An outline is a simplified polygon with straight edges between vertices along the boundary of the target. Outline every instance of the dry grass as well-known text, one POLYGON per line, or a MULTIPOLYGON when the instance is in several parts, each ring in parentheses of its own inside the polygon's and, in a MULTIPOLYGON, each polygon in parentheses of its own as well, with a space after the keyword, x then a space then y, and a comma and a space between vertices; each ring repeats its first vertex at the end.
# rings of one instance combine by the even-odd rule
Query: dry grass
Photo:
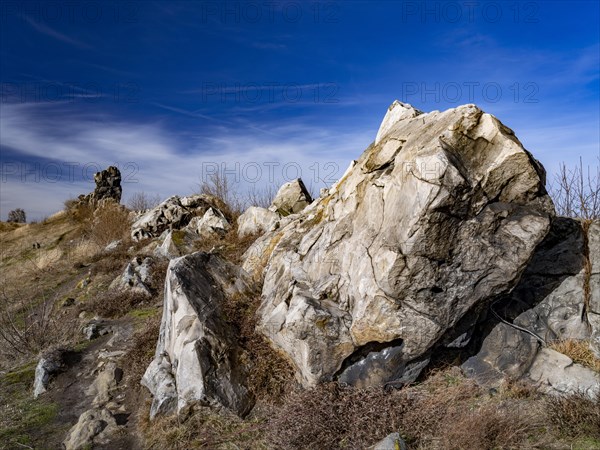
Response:
POLYGON ((569 396, 563 396, 549 397, 545 399, 546 410, 551 423, 555 425, 563 436, 574 438, 582 437, 600 440, 600 396, 596 396, 594 400, 580 394, 569 396))
POLYGON ((133 336, 133 344, 124 360, 127 364, 127 368, 126 372, 127 376, 131 381, 131 385, 138 389, 142 389, 140 381, 146 369, 153 359, 159 334, 161 320, 161 316, 158 314, 145 320, 142 326, 133 336))
POLYGON ((161 417, 151 422, 147 419, 149 412, 147 407, 141 422, 141 428, 144 434, 146 449, 175 449, 179 450, 198 449, 224 450, 261 449, 271 449, 264 439, 264 419, 250 419, 242 420, 233 414, 224 410, 219 413, 204 407, 196 409, 188 418, 174 417, 161 417))
POLYGON ((223 310, 227 321, 234 326, 238 333, 238 343, 244 351, 241 363, 248 368, 248 385, 256 398, 267 403, 277 403, 291 386, 293 379, 293 369, 286 359, 275 350, 262 335, 255 332, 257 317, 256 312, 260 304, 260 295, 240 295, 231 298, 227 298, 223 310))
POLYGON ((574 362, 582 365, 600 373, 600 359, 596 358, 589 345, 588 340, 565 339, 567 340, 562 340, 551 343, 550 347, 555 350, 571 358, 574 362))
POLYGON ((102 317, 111 318, 117 318, 123 316, 137 307, 149 304, 149 299, 146 295, 130 291, 109 290, 100 292, 83 305, 82 308, 102 317))
POLYGON ((500 396, 491 398, 470 381, 463 378, 458 371, 452 369, 438 372, 423 384, 396 391, 386 391, 382 389, 356 389, 331 383, 306 391, 294 391, 287 396, 283 406, 269 423, 269 438, 273 448, 289 449, 356 448, 366 448, 392 432, 399 432, 409 444, 410 448, 423 449, 494 449, 543 448, 548 443, 544 439, 543 417, 538 416, 530 401, 509 399, 500 396), (532 440, 531 436, 538 436, 537 440, 532 440))

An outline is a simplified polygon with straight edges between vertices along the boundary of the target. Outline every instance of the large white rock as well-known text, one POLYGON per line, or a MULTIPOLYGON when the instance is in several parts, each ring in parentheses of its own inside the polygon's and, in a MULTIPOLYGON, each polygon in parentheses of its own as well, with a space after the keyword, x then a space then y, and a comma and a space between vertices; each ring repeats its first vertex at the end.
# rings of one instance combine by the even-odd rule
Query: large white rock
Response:
POLYGON ((261 207, 253 206, 247 209, 244 213, 239 216, 237 220, 238 230, 238 236, 241 237, 252 235, 262 234, 268 231, 279 221, 280 217, 277 213, 261 207))
POLYGON ((226 262, 215 255, 198 252, 170 261, 166 279, 163 315, 155 360, 148 368, 141 383, 150 389, 154 396, 151 412, 151 417, 176 411, 185 412, 198 403, 224 406, 240 415, 246 414, 253 405, 253 398, 245 386, 245 369, 240 363, 235 331, 223 318, 222 304, 226 295, 237 295, 252 291, 245 281, 246 277, 240 269, 226 262))
POLYGON ((300 381, 306 386, 335 378, 358 386, 412 380, 427 363, 432 348, 460 337, 463 320, 515 286, 537 246, 549 229, 553 206, 544 188, 545 174, 542 166, 526 151, 510 129, 472 104, 445 111, 422 114, 415 110, 390 115, 377 143, 370 146, 328 196, 322 197, 281 227, 260 237, 247 252, 244 268, 256 275, 264 272, 263 300, 259 312, 259 330, 295 364, 300 381))
POLYGON ((374 144, 379 143, 384 136, 388 134, 393 127, 401 120, 413 118, 423 113, 422 112, 414 108, 409 104, 401 102, 396 100, 390 105, 377 133, 374 144))

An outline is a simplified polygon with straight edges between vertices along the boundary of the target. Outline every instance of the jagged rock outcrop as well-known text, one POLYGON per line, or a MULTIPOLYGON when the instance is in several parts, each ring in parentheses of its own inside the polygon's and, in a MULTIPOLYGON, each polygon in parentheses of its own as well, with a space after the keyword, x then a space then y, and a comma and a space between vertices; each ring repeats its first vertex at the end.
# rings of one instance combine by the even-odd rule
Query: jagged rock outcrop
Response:
POLYGON ((278 191, 269 209, 274 212, 278 213, 282 216, 298 213, 308 206, 313 200, 310 194, 306 188, 302 180, 299 178, 282 185, 278 191))
POLYGON ((225 235, 231 226, 223 213, 217 209, 211 207, 201 216, 194 217, 190 222, 186 228, 204 238, 211 238, 225 235))
POLYGON ((150 296, 152 295, 152 276, 154 263, 153 258, 137 256, 130 261, 122 274, 113 281, 110 286, 110 289, 116 289, 124 291, 129 291, 143 295, 150 296))
POLYGON ((529 378, 541 386, 542 390, 559 392, 575 391, 578 385, 584 390, 592 393, 600 389, 600 383, 594 388, 589 370, 574 363, 565 356, 557 357, 554 351, 544 347, 558 341, 571 339, 586 342, 598 332, 592 305, 599 300, 590 288, 590 307, 586 308, 586 285, 590 286, 595 272, 600 265, 600 252, 594 253, 593 248, 600 239, 600 228, 597 221, 587 228, 581 221, 563 217, 554 219, 550 232, 536 250, 533 258, 515 289, 508 295, 496 300, 487 319, 479 325, 478 334, 484 337, 480 350, 463 364, 463 370, 480 384, 488 386, 497 386, 505 379, 529 378), (559 388, 556 383, 557 379, 562 379, 559 388))
POLYGON ((547 234, 554 208, 545 190, 545 169, 525 150, 512 131, 472 104, 442 112, 422 113, 409 106, 395 102, 383 122, 376 140, 328 193, 281 227, 262 236, 247 252, 243 267, 256 276, 264 271, 263 301, 259 310, 259 330, 293 362, 301 382, 307 387, 334 378, 357 386, 414 381, 435 347, 454 342, 477 322, 480 312, 515 286, 538 245, 547 234))
POLYGON ((94 179, 96 186, 94 192, 86 195, 80 195, 78 199, 83 203, 88 203, 97 204, 102 201, 109 200, 119 203, 122 195, 121 178, 120 170, 114 166, 110 166, 105 170, 103 170, 94 174, 94 179))
POLYGON ((249 208, 237 218, 238 232, 238 236, 243 237, 253 235, 263 234, 271 229, 280 220, 280 214, 265 208, 253 206, 249 208))
POLYGON ((196 216, 203 216, 211 207, 220 213, 225 209, 225 205, 215 197, 205 194, 181 197, 176 196, 170 197, 152 209, 144 213, 133 223, 131 234, 132 238, 136 241, 148 238, 157 237, 167 230, 177 230, 184 227, 196 216))
POLYGON ((236 343, 236 332, 224 319, 222 308, 225 296, 241 295, 252 291, 246 282, 247 276, 239 268, 212 254, 198 252, 171 261, 167 273, 163 314, 155 359, 144 375, 142 382, 152 393, 154 397, 151 409, 151 417, 176 411, 184 412, 198 403, 223 406, 241 415, 246 414, 253 405, 253 397, 245 386, 245 371, 239 362, 239 349, 236 343))

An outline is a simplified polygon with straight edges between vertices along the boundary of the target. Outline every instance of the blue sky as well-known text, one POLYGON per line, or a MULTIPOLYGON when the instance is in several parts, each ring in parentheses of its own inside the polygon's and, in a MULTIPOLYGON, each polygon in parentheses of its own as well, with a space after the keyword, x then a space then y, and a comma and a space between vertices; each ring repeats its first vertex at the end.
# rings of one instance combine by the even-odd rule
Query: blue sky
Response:
POLYGON ((217 167, 224 168, 241 191, 251 185, 279 184, 299 175, 316 190, 333 182, 372 141, 388 105, 396 98, 428 112, 474 102, 512 128, 525 146, 545 165, 550 177, 560 162, 597 164, 600 139, 600 2, 596 1, 342 1, 83 1, 51 2, 3 0, 0 4, 0 148, 1 152, 0 217, 5 219, 9 210, 22 206, 33 220, 60 210, 65 199, 93 190, 92 172, 115 163, 123 172, 124 201, 137 190, 164 196, 193 193, 201 179, 217 167))

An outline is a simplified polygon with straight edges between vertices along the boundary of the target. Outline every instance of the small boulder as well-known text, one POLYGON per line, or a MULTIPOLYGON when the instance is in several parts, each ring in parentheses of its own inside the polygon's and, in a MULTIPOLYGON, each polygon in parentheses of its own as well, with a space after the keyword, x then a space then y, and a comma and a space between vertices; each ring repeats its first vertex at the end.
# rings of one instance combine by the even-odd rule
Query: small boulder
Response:
POLYGON ((86 411, 80 415, 78 421, 70 430, 67 437, 63 443, 65 450, 80 450, 90 448, 95 444, 103 444, 107 443, 107 437, 118 429, 116 420, 108 410, 103 408, 99 409, 95 408, 86 411))
POLYGON ((195 222, 195 232, 202 237, 207 238, 218 236, 224 236, 231 227, 229 223, 222 212, 217 209, 210 207, 200 219, 195 222))
POLYGON ((152 295, 151 285, 152 283, 152 272, 154 263, 153 258, 137 256, 127 265, 123 273, 112 282, 109 289, 127 290, 148 296, 152 295))
POLYGON ((47 390, 48 385, 53 377, 59 373, 65 370, 65 362, 64 358, 66 351, 65 349, 57 349, 44 354, 39 361, 35 371, 34 388, 34 398, 36 398, 47 390))
POLYGON ((593 399, 600 395, 600 374, 579 364, 574 363, 569 357, 550 348, 543 348, 537 355, 527 374, 528 378, 532 380, 542 392, 555 395, 570 395, 580 393, 585 395, 593 399))
POLYGON ((242 237, 250 235, 261 234, 268 231, 279 221, 280 217, 277 213, 261 207, 253 206, 247 209, 237 220, 238 228, 238 236, 242 237))
POLYGON ((269 209, 274 212, 278 212, 281 216, 287 216, 291 214, 295 214, 300 212, 313 201, 312 197, 306 188, 302 180, 299 178, 281 186, 276 195, 269 209))
POLYGON ((400 436, 399 433, 392 433, 369 449, 371 450, 407 450, 406 444, 400 436))

